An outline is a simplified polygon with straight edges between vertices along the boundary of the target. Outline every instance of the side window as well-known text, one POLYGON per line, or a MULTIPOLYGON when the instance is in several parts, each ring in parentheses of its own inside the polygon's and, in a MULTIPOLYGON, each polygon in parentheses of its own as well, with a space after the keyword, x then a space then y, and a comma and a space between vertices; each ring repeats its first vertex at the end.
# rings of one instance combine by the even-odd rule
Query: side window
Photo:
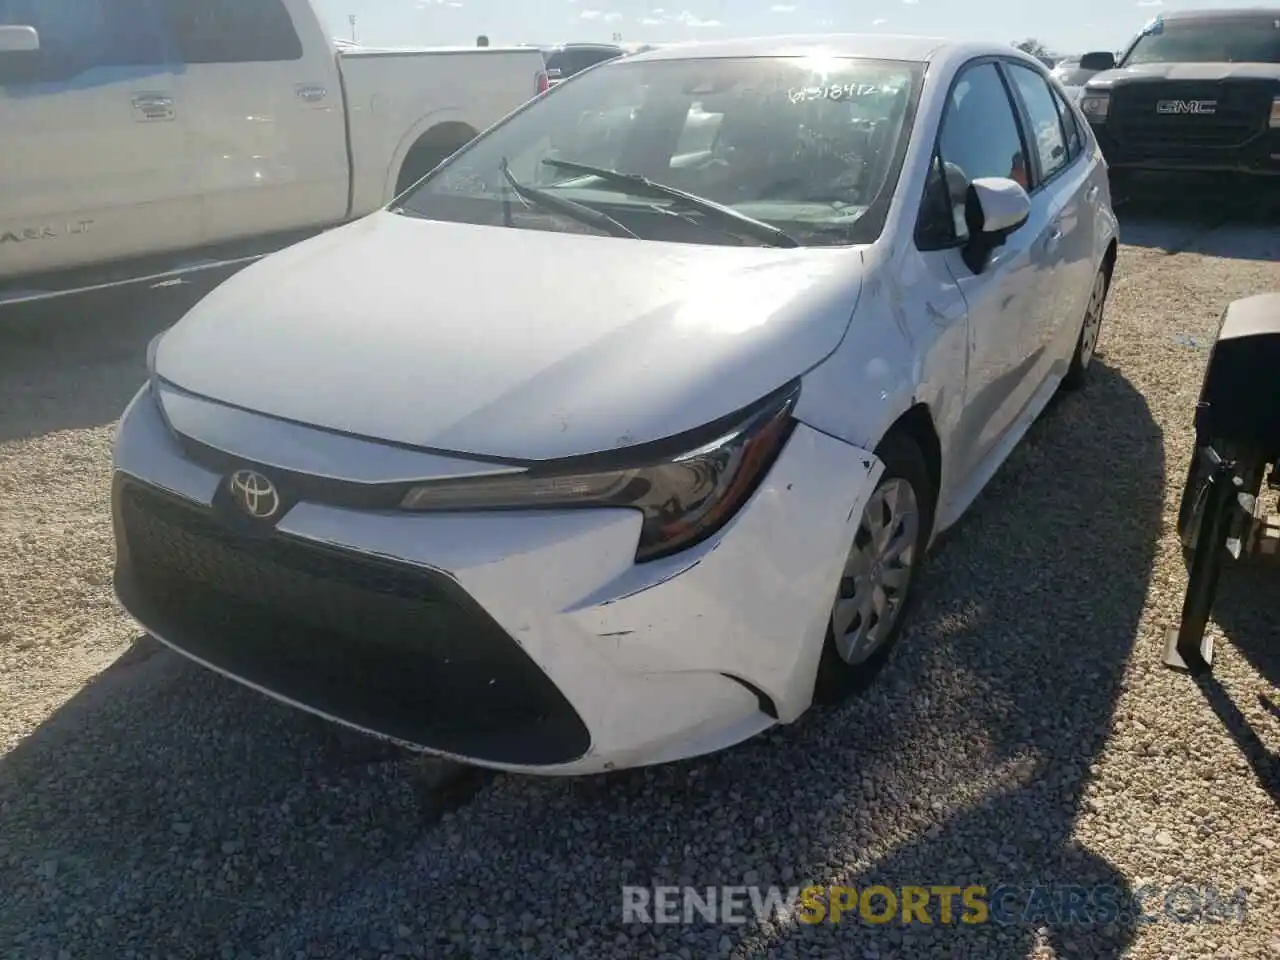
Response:
POLYGON ((944 110, 938 144, 942 163, 940 172, 946 183, 957 240, 967 240, 968 232, 965 217, 965 200, 969 184, 977 178, 996 177, 1012 179, 1026 187, 1030 187, 1027 156, 1009 93, 994 63, 984 63, 967 69, 961 74, 950 95, 944 110))
POLYGON ((589 52, 584 58, 583 68, 595 65, 599 63, 614 59, 618 56, 614 52, 606 50, 589 52))
POLYGON ((946 249, 957 241, 954 219, 955 205, 952 201, 940 154, 935 150, 930 166, 916 226, 915 237, 917 248, 923 251, 946 249))
POLYGON ((1031 120, 1031 134, 1039 160, 1041 179, 1049 179, 1069 164, 1068 147, 1063 131, 1062 120, 1051 88, 1045 78, 1035 71, 1026 67, 1009 63, 1006 68, 1031 120))
POLYGON ((587 66, 581 51, 574 50, 572 51, 565 51, 561 60, 560 67, 563 76, 567 77, 575 74, 579 72, 587 66))
POLYGON ((23 79, 38 82, 63 82, 101 68, 161 66, 169 62, 161 25, 153 14, 148 0, 0 0, 0 24, 35 27, 40 36, 41 48, 29 71, 24 69, 23 79))
POLYGON ((281 0, 162 0, 169 28, 182 60, 191 64, 291 61, 301 59, 303 53, 302 44, 287 10, 281 0))
POLYGON ((1054 89, 1053 93, 1055 102, 1058 108, 1063 128, 1066 138, 1069 162, 1073 162, 1083 152, 1084 142, 1079 123, 1075 112, 1058 90, 1054 89))

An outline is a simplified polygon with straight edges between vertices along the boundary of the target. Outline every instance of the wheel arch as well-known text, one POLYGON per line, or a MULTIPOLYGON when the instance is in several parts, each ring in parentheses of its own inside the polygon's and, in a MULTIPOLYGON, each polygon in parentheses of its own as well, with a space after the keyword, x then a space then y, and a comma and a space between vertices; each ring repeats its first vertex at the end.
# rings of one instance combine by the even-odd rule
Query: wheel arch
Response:
POLYGON ((927 403, 918 400, 894 420, 885 432, 884 436, 895 435, 902 436, 914 443, 922 453, 932 486, 935 500, 940 497, 942 485, 942 455, 941 442, 932 411, 927 403))
POLYGON ((387 195, 391 199, 399 196, 430 172, 436 166, 478 135, 478 131, 465 121, 442 112, 425 116, 407 133, 398 146, 388 170, 387 195))
POLYGON ((1102 261, 1102 269, 1105 271, 1109 285, 1114 277, 1114 272, 1118 256, 1118 238, 1112 236, 1104 253, 1102 261))

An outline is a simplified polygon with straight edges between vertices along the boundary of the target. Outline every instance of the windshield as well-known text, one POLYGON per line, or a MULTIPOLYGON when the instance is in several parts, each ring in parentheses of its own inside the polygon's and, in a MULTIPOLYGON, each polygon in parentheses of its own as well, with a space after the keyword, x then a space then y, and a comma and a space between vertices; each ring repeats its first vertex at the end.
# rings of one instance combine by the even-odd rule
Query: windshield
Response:
POLYGON ((581 75, 536 100, 466 148, 399 202, 399 212, 430 219, 551 231, 601 233, 600 223, 580 215, 582 206, 607 216, 641 239, 720 244, 757 244, 778 240, 766 231, 770 228, 805 246, 871 242, 879 234, 900 167, 923 71, 921 64, 874 60, 782 58, 719 58, 617 62, 581 75), (612 175, 591 175, 582 164, 612 175), (655 186, 674 188, 676 194, 662 194, 655 186))
POLYGON ((1235 18, 1228 20, 1158 21, 1147 28, 1131 47, 1121 66, 1152 63, 1280 63, 1280 16, 1265 15, 1254 18, 1235 18))

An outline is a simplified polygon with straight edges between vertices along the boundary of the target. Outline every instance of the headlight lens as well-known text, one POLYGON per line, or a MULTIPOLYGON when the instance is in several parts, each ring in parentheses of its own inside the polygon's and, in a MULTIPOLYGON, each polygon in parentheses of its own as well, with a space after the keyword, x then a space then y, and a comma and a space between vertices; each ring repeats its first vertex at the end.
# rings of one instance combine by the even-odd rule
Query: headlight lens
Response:
POLYGON ((576 468, 562 464, 530 469, 516 475, 431 482, 412 488, 401 503, 404 510, 441 511, 591 507, 635 508, 644 515, 636 561, 654 560, 691 547, 720 530, 753 493, 787 440, 794 424, 791 415, 800 394, 797 382, 721 424, 724 430, 713 432, 714 439, 674 456, 649 458, 637 450, 634 461, 605 469, 576 468))
POLYGON ((167 330, 161 332, 152 338, 148 344, 146 351, 146 370, 148 381, 153 381, 155 377, 155 366, 156 356, 160 342, 167 330))
POLYGON ((1106 119, 1109 113, 1110 95, 1106 93, 1091 93, 1086 91, 1081 96, 1079 102, 1080 109, 1087 119, 1099 121, 1106 119))

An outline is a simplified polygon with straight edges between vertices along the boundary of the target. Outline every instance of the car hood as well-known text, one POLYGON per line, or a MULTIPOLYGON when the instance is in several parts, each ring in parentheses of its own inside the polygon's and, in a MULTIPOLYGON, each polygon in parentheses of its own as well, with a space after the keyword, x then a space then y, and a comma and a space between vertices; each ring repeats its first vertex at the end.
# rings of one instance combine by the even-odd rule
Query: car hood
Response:
POLYGON ((1089 79, 1086 86, 1089 91, 1110 89, 1115 86, 1156 81, 1218 81, 1234 79, 1258 80, 1273 79, 1280 80, 1280 65, 1274 64, 1244 63, 1155 63, 1143 64, 1101 72, 1089 79))
POLYGON ((154 373, 185 391, 263 414, 384 441, 478 456, 538 460, 606 451, 672 436, 739 410, 819 363, 837 347, 847 328, 862 285, 862 250, 680 244, 431 221, 381 212, 284 250, 242 271, 214 290, 161 338, 154 355, 154 373))

